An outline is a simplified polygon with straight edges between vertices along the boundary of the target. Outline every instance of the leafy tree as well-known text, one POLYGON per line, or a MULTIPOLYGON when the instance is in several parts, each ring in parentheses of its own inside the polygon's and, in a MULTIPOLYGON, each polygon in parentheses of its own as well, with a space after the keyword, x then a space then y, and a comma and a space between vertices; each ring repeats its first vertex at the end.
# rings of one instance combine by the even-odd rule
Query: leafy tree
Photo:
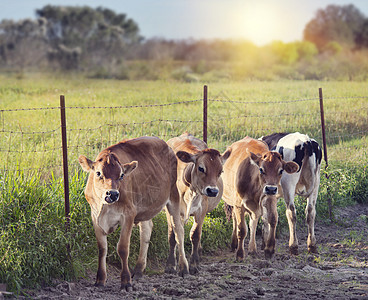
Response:
POLYGON ((368 48, 368 19, 366 19, 356 37, 355 41, 358 48, 368 48))
POLYGON ((323 49, 323 52, 325 52, 329 54, 334 55, 341 53, 341 52, 343 49, 341 45, 337 42, 335 41, 331 41, 326 44, 323 49))
POLYGON ((328 42, 335 41, 339 43, 350 47, 354 45, 356 36, 365 20, 365 16, 353 5, 338 6, 336 5, 330 5, 325 8, 317 11, 315 18, 310 21, 306 26, 304 30, 304 40, 312 42, 321 50, 328 42))
POLYGON ((318 54, 318 50, 315 44, 307 41, 300 41, 302 42, 298 42, 294 43, 296 44, 299 57, 299 59, 302 59, 309 60, 316 56, 318 54))
POLYGON ((26 67, 39 65, 41 61, 45 58, 47 50, 47 45, 45 33, 46 33, 46 20, 40 17, 38 20, 26 19, 17 22, 10 20, 3 20, 0 24, 0 61, 3 66, 16 67, 22 69, 26 67))
POLYGON ((37 16, 47 19, 47 31, 46 35, 51 48, 51 52, 49 57, 59 61, 63 67, 68 68, 72 66, 78 67, 78 61, 84 61, 86 65, 116 65, 127 53, 130 46, 138 42, 142 39, 139 35, 139 26, 132 20, 127 18, 125 14, 117 14, 112 10, 99 7, 95 9, 85 6, 81 7, 63 6, 54 6, 48 5, 43 8, 36 11, 37 16), (68 57, 72 60, 68 62, 68 57))
POLYGON ((271 49, 273 53, 277 56, 279 62, 289 65, 294 63, 299 59, 299 55, 298 50, 296 43, 284 43, 280 41, 274 41, 271 45, 271 49))

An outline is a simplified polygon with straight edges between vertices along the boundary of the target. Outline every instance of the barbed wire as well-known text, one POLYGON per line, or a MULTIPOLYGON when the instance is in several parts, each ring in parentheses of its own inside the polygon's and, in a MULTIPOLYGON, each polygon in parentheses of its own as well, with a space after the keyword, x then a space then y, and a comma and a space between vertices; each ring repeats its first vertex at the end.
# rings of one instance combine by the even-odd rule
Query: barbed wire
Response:
MULTIPOLYGON (((138 108, 142 108, 163 107, 168 106, 185 104, 189 104, 197 102, 202 102, 204 99, 196 99, 198 100, 193 100, 179 101, 170 103, 158 104, 137 105, 115 106, 66 106, 65 109, 123 109, 138 108)), ((317 97, 314 98, 309 98, 289 100, 263 101, 252 101, 230 100, 212 99, 208 99, 209 102, 238 103, 241 104, 279 104, 286 103, 284 104, 292 103, 310 101, 315 101, 320 99, 317 97)), ((52 110, 61 109, 61 106, 56 106, 52 107, 28 108, 2 109, 0 111, 0 113, 7 112, 29 111, 52 110)), ((324 97, 323 100, 331 100, 338 99, 336 100, 359 99, 368 99, 368 97, 355 97, 324 97)))
MULTIPOLYGON (((82 149, 88 147, 95 149, 99 149, 119 136, 119 132, 114 130, 108 132, 108 136, 105 140, 102 130, 122 127, 124 132, 130 131, 126 127, 136 127, 159 123, 176 124, 193 124, 201 124, 204 120, 188 120, 169 118, 157 118, 152 120, 139 122, 117 122, 104 124, 90 128, 67 128, 68 136, 68 150, 82 149), (96 139, 92 142, 84 142, 84 133, 80 135, 74 135, 74 132, 89 132, 101 130, 101 139, 96 139), (76 143, 73 139, 77 139, 76 143)), ((7 153, 9 157, 13 154, 25 155, 32 153, 43 155, 50 152, 59 159, 62 146, 58 146, 60 135, 54 133, 60 131, 60 126, 50 130, 36 131, 10 130, 6 128, 6 120, 3 115, 8 112, 31 111, 58 110, 62 107, 54 106, 56 107, 32 108, 27 108, 0 110, 2 127, 0 134, 10 135, 10 139, 19 141, 15 135, 19 134, 33 136, 41 135, 41 138, 33 138, 42 144, 38 149, 34 149, 34 145, 30 146, 28 143, 31 137, 23 141, 23 136, 20 145, 15 143, 5 147, 0 148, 0 153, 7 153), (45 136, 51 134, 56 134, 52 137, 54 140, 53 145, 48 146, 46 140, 50 138, 45 136)), ((331 132, 328 132, 327 137, 328 142, 334 145, 334 150, 347 148, 351 149, 359 147, 355 145, 343 145, 347 143, 353 138, 367 136, 367 131, 361 128, 358 132, 340 133, 336 132, 340 128, 338 124, 330 124, 331 132), (341 146, 333 141, 339 139, 344 144, 341 146)), ((204 101, 201 99, 197 100, 180 101, 162 104, 130 105, 122 106, 71 106, 65 107, 66 110, 71 109, 102 109, 106 110, 117 109, 127 109, 163 107, 198 103, 204 101)), ((310 101, 319 101, 319 97, 302 99, 267 101, 249 101, 208 99, 209 108, 211 103, 242 104, 269 104, 273 105, 286 104, 310 101)), ((235 116, 228 113, 224 116, 218 113, 213 117, 209 113, 209 120, 222 122, 225 120, 265 118, 270 118, 270 114, 253 114, 249 111, 244 111, 244 114, 235 116)), ((308 112, 284 113, 277 112, 271 117, 276 119, 293 117, 297 118, 314 116, 319 117, 319 112, 308 112)), ((364 111, 368 109, 368 105, 361 105, 358 107, 349 107, 349 111, 329 110, 325 111, 326 116, 354 113, 364 111)), ((261 127, 257 121, 256 128, 246 128, 247 132, 271 131, 276 129, 276 127, 270 128, 268 123, 261 127)), ((163 129, 156 134, 156 136, 165 137, 174 137, 178 129, 163 129)), ((49 165, 47 166, 26 168, 22 170, 46 170, 52 168, 60 168, 63 166, 55 161, 56 166, 49 165)), ((325 100, 368 99, 368 97, 324 97, 325 100)), ((235 136, 234 133, 239 134, 236 130, 230 129, 229 141, 235 136)), ((282 130, 287 125, 290 130, 288 122, 277 127, 282 130)), ((224 132, 215 133, 215 135, 227 135, 228 132, 226 128, 224 132)), ((5 159, 8 163, 13 161, 12 157, 9 161, 7 156, 5 159)), ((34 160, 43 160, 35 156, 34 160)), ((145 134, 152 134, 152 132, 148 132, 145 134)), ((13 170, 9 168, 4 171, 13 170)), ((293 125, 297 130, 301 125, 297 128, 293 125)))
POLYGON ((21 130, 22 131, 5 130, 0 130, 0 133, 17 134, 31 135, 32 134, 48 134, 56 132, 60 130, 60 127, 57 128, 52 130, 46 131, 35 131, 29 132, 21 130))
POLYGON ((281 100, 283 101, 278 100, 274 101, 248 101, 230 100, 223 100, 209 99, 209 102, 218 102, 229 103, 248 104, 280 104, 284 103, 286 104, 298 102, 313 101, 319 100, 319 98, 310 98, 308 99, 287 100, 281 100))
MULTIPOLYGON (((198 102, 202 102, 203 100, 198 99, 200 100, 194 100, 180 101, 171 103, 159 104, 135 105, 119 106, 66 106, 65 109, 122 109, 139 108, 143 108, 162 107, 176 105, 184 104, 188 104, 198 102)), ((6 109, 0 110, 0 113, 7 112, 28 111, 46 110, 50 110, 61 109, 61 107, 57 106, 56 107, 34 108, 24 108, 10 109, 6 109)))

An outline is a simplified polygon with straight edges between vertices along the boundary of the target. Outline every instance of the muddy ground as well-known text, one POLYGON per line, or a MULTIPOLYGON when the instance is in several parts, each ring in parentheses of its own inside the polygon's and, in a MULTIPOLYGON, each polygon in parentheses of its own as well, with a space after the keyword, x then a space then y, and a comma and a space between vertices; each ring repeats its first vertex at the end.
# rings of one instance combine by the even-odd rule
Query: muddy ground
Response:
MULTIPOLYGON (((153 275, 146 275, 138 281, 133 281, 133 292, 120 291, 119 270, 109 265, 108 270, 108 281, 105 288, 98 288, 93 286, 95 274, 93 273, 77 282, 58 282, 56 286, 46 288, 29 293, 35 299, 220 299, 368 299, 368 206, 357 205, 343 210, 336 214, 336 223, 327 225, 322 222, 316 222, 316 234, 320 253, 311 255, 306 252, 306 242, 305 229, 299 226, 298 231, 300 255, 291 257, 288 252, 288 235, 282 236, 277 239, 277 249, 274 257, 270 260, 265 260, 259 247, 259 258, 247 257, 244 262, 240 263, 234 261, 235 254, 225 250, 215 255, 207 255, 202 258, 200 274, 193 276, 188 274, 184 279, 174 275, 166 274, 159 270, 153 275)), ((258 248, 260 245, 260 236, 257 237, 258 248)))

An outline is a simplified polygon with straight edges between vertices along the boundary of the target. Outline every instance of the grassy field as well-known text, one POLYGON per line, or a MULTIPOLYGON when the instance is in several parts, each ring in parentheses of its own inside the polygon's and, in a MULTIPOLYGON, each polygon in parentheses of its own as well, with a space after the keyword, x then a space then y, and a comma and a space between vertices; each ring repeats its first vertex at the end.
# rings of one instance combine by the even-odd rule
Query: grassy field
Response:
MULTIPOLYGON (((364 82, 322 82, 312 81, 248 82, 184 83, 172 81, 125 81, 85 79, 76 75, 62 76, 35 74, 26 74, 22 79, 9 75, 0 75, 0 258, 0 282, 8 283, 8 289, 18 292, 22 289, 51 283, 53 278, 74 278, 82 275, 88 269, 96 270, 97 250, 88 207, 83 194, 86 177, 77 164, 77 158, 81 153, 93 159, 101 149, 124 138, 145 135, 156 135, 166 140, 187 130, 198 137, 202 137, 202 111, 203 85, 207 83, 209 92, 208 121, 208 145, 223 151, 234 141, 248 135, 256 138, 277 131, 298 131, 309 134, 322 144, 320 121, 318 88, 323 87, 329 167, 326 172, 324 163, 317 213, 319 220, 327 220, 330 212, 329 198, 333 207, 366 202, 368 157, 366 148, 368 127, 368 85, 364 82), (71 230, 66 233, 64 229, 64 214, 61 151, 59 96, 65 94, 70 174, 71 216, 71 230), (71 257, 66 253, 69 246, 71 257)), ((206 220, 202 242, 205 253, 226 247, 230 240, 231 224, 226 221, 221 205, 206 220)), ((162 214, 155 218, 155 225, 149 252, 149 266, 160 266, 167 256, 166 230, 166 219, 162 214)), ((111 234, 108 263, 118 264, 119 260, 115 250, 118 234, 111 234)), ((136 229, 133 234, 130 260, 133 266, 137 257, 139 236, 136 229)), ((287 232, 287 224, 282 201, 280 201, 278 232, 287 232)), ((303 224, 304 202, 297 201, 299 223, 303 224)), ((189 224, 186 228, 186 250, 190 249, 189 224)))

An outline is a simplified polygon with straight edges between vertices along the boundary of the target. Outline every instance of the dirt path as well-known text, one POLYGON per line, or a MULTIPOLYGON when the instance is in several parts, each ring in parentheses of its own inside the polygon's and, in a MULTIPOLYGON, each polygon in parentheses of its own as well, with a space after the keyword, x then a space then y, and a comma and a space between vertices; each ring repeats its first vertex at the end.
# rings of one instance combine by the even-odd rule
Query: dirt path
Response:
POLYGON ((289 256, 287 247, 288 237, 284 236, 277 239, 277 248, 275 256, 269 261, 263 259, 263 252, 259 250, 260 258, 247 257, 245 261, 241 263, 234 262, 234 253, 227 251, 211 256, 203 256, 200 274, 195 276, 189 275, 183 279, 175 275, 164 274, 160 269, 156 275, 144 276, 140 281, 133 281, 133 292, 119 291, 120 283, 118 270, 109 266, 108 273, 109 279, 105 288, 97 288, 93 286, 94 280, 94 274, 75 283, 62 282, 55 287, 50 287, 33 293, 34 299, 205 299, 357 299, 368 299, 368 206, 359 205, 345 209, 336 216, 339 225, 325 225, 320 223, 316 223, 316 234, 319 245, 319 255, 309 255, 306 251, 306 239, 299 225, 299 234, 300 252, 299 256, 289 256))

